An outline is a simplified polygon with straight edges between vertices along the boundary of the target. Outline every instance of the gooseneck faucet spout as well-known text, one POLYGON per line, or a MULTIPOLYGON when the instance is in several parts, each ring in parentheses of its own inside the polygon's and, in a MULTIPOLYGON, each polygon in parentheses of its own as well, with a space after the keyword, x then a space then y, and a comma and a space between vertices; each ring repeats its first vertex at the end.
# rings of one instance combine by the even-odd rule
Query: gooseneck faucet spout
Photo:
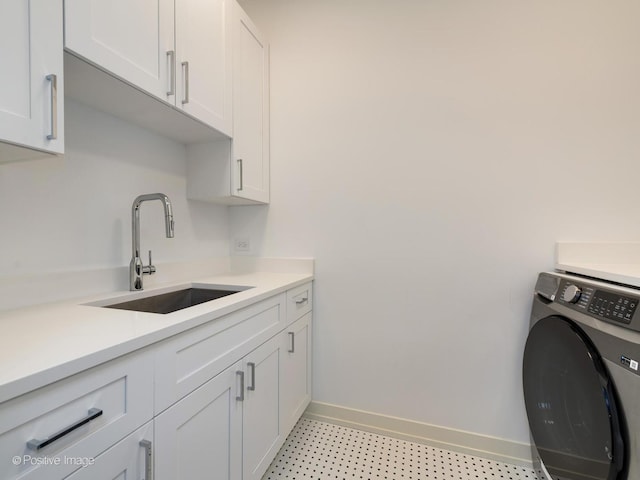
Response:
POLYGON ((153 200, 158 200, 163 203, 165 219, 166 238, 174 238, 174 223, 171 203, 167 195, 160 193, 139 195, 134 201, 132 207, 132 258, 130 264, 130 290, 134 291, 143 289, 143 274, 155 274, 156 268, 152 265, 151 256, 151 251, 149 251, 149 265, 144 267, 140 254, 140 207, 143 202, 153 200))

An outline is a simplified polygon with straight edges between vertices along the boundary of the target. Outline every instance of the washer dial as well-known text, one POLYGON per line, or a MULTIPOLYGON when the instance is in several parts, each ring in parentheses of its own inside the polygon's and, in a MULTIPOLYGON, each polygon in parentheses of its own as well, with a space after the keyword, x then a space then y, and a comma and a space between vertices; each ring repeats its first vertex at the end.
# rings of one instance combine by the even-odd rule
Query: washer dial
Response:
POLYGON ((563 293, 563 301, 570 303, 577 303, 581 296, 582 290, 577 286, 572 284, 568 284, 563 293))

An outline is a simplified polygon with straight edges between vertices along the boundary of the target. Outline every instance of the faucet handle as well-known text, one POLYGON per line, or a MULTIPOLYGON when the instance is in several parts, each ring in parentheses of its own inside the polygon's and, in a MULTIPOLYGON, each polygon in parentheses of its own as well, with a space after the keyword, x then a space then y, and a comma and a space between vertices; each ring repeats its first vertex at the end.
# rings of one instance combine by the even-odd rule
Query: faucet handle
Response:
POLYGON ((152 263, 152 252, 150 249, 148 252, 149 262, 148 266, 143 266, 142 274, 153 274, 156 272, 156 268, 152 263))
POLYGON ((152 274, 156 272, 156 268, 152 263, 152 251, 150 250, 148 251, 149 263, 149 274, 152 274))

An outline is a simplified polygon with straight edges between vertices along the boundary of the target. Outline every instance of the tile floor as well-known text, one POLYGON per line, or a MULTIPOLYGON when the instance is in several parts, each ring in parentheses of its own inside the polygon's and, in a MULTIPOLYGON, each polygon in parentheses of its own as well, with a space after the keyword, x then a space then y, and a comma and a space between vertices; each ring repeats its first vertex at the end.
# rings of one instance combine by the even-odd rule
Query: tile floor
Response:
POLYGON ((302 417, 261 480, 303 479, 308 480, 344 480, 348 479, 383 480, 544 480, 532 469, 450 451, 309 419, 302 417))

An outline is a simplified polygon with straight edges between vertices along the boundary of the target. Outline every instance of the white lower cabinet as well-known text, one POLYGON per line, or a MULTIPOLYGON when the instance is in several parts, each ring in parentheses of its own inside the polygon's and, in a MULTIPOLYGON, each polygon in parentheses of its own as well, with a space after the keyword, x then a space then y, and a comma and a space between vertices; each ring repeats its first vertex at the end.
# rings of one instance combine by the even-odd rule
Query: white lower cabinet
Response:
POLYGON ((0 450, 8 461, 0 462, 0 479, 5 480, 125 480, 179 480, 213 478, 217 480, 260 480, 310 400, 311 360, 311 287, 309 283, 243 308, 138 351, 113 360, 0 404, 0 450))
MULTIPOLYGON (((306 284, 244 310, 243 319, 235 318, 240 312, 228 316, 230 323, 225 325, 225 318, 216 320, 211 327, 217 323, 218 336, 228 331, 227 342, 223 345, 211 341, 213 332, 209 327, 199 327, 169 340, 155 365, 169 365, 163 358, 165 354, 175 358, 175 352, 187 352, 196 347, 202 350, 197 356, 198 362, 185 362, 185 372, 204 371, 221 360, 220 352, 237 352, 240 345, 248 346, 246 338, 256 338, 256 332, 270 333, 270 337, 247 352, 233 364, 155 417, 155 480, 180 480, 190 478, 202 478, 259 480, 267 469, 293 427, 306 408, 311 398, 311 284, 306 284), (233 328, 242 328, 245 336, 239 337, 233 333, 233 328)), ((157 375, 167 375, 174 370, 168 367, 157 370, 157 375)), ((156 390, 156 395, 165 400, 164 389, 156 390)), ((156 384, 161 385, 164 381, 157 377, 156 384)))
POLYGON ((187 478, 204 478, 214 472, 215 479, 260 479, 277 453, 284 440, 279 417, 281 388, 280 375, 280 363, 283 353, 282 335, 278 335, 254 350, 239 362, 233 365, 156 417, 155 465, 156 469, 155 480, 179 480, 187 478))
POLYGON ((155 398, 155 410, 156 414, 164 410, 218 374, 228 366, 242 359, 246 354, 272 337, 285 327, 285 295, 281 294, 259 302, 168 339, 155 347, 156 357, 155 398))
POLYGON ((242 452, 242 404, 235 398, 240 396, 239 363, 227 369, 156 417, 155 422, 155 480, 177 480, 213 478, 223 480, 238 480, 242 478, 241 466, 242 452))
MULTIPOLYGON (((0 478, 4 480, 58 480, 81 468, 140 427, 153 418, 153 358, 148 349, 106 363, 0 404, 0 450, 5 460, 0 463, 0 478)), ((86 470, 98 471, 98 467, 89 465, 86 470)))

